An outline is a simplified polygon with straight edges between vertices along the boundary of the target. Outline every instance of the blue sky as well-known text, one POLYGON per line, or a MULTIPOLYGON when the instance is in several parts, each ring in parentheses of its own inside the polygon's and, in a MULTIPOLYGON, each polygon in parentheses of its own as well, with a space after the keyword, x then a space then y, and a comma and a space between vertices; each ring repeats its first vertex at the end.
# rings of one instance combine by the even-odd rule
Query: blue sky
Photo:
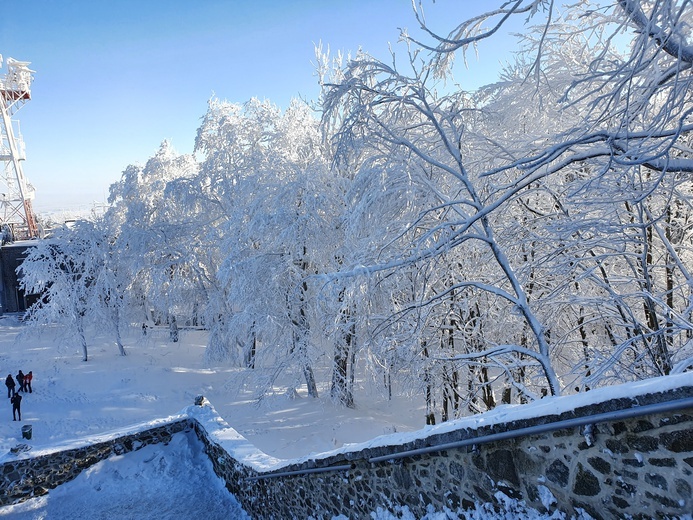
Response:
MULTIPOLYGON (((398 27, 417 28, 408 0, 25 0, 20 7, 0 17, 0 55, 30 62, 36 72, 31 101, 17 113, 27 150, 24 173, 37 190, 34 205, 37 212, 84 209, 107 199, 109 185, 117 181, 128 164, 141 163, 155 153, 163 139, 169 139, 180 153, 192 152, 195 134, 211 96, 242 103, 252 97, 268 99, 284 109, 292 97, 315 100, 319 92, 314 70, 314 44, 321 42, 333 50, 354 51, 360 47, 376 56, 386 59, 389 42, 396 44, 399 34, 398 27)), ((444 34, 481 7, 476 0, 439 0, 423 2, 430 24, 444 34)), ((493 81, 498 61, 490 47, 483 65, 457 78, 466 89, 493 81)))

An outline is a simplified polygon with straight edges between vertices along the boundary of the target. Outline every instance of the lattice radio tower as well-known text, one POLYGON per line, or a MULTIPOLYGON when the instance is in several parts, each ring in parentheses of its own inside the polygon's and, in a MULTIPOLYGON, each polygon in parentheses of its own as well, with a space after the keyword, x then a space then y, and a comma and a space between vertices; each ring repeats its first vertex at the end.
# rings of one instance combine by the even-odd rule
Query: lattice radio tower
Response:
MULTIPOLYGON (((19 129, 19 122, 11 118, 31 97, 31 87, 34 71, 28 68, 29 62, 21 62, 8 57, 6 62, 7 70, 6 74, 0 77, 0 110, 1 114, 0 125, 0 166, 2 170, 0 180, 0 229, 3 243, 15 240, 31 239, 38 236, 38 226, 32 207, 32 201, 34 197, 34 189, 26 180, 21 166, 26 157, 24 144, 19 129)), ((0 54, 0 70, 3 61, 0 54)))

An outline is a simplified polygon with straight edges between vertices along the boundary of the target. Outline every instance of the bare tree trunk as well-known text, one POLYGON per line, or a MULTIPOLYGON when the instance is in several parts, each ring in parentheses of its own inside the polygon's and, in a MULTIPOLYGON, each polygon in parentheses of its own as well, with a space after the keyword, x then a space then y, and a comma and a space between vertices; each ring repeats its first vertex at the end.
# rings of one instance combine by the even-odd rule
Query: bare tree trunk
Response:
MULTIPOLYGON (((675 302, 674 295, 674 260, 668 249, 665 255, 666 303, 667 301, 666 324, 666 332, 667 346, 670 350, 674 348, 674 339, 673 335, 674 325, 672 318, 672 313, 674 309, 675 302)), ((666 211, 666 227, 664 232, 667 241, 672 244, 672 239, 671 228, 673 224, 671 206, 667 204, 666 211)))
POLYGON ((339 294, 339 300, 343 306, 340 312, 340 330, 339 339, 334 347, 334 351, 330 394, 333 399, 350 408, 354 408, 353 387, 353 372, 354 348, 356 329, 356 325, 353 319, 353 314, 348 306, 344 302, 344 292, 339 294), (349 374, 349 368, 351 364, 351 374, 349 374))
MULTIPOLYGON (((436 425, 435 414, 435 405, 434 394, 429 367, 427 365, 424 370, 424 378, 426 397, 425 399, 426 403, 426 425, 436 425)), ((430 356, 424 340, 422 347, 423 346, 422 352, 425 359, 428 360, 430 356)))
POLYGON ((251 340, 250 338, 249 347, 245 348, 245 363, 246 368, 255 369, 255 361, 257 346, 257 335, 255 329, 255 324, 254 322, 251 328, 250 333, 251 340))
MULTIPOLYGON (((389 364, 384 375, 384 383, 387 390, 388 396, 388 400, 392 400, 392 380, 391 376, 392 366, 393 365, 389 364)), ((352 379, 353 377, 353 372, 352 374, 352 379)))
POLYGON ((115 329, 116 341, 119 351, 120 356, 125 356, 126 354, 122 340, 121 332, 119 307, 114 307, 114 325, 115 329))
POLYGON ((257 348, 257 336, 255 332, 253 332, 250 352, 249 359, 247 365, 248 368, 255 369, 255 364, 257 348))
POLYGON ((77 328, 79 336, 83 354, 82 361, 87 362, 88 360, 87 344, 85 334, 83 322, 80 316, 77 321, 77 328))
POLYGON ((352 333, 347 333, 344 337, 344 343, 340 343, 335 346, 332 375, 331 388, 331 398, 348 407, 354 408, 353 394, 350 390, 348 369, 351 357, 351 353, 352 333))
POLYGON ((657 314, 656 305, 652 297, 654 289, 654 282, 652 276, 653 256, 652 258, 653 240, 653 223, 647 223, 644 230, 643 251, 641 258, 642 263, 641 268, 643 280, 644 297, 643 306, 647 324, 652 334, 652 340, 645 340, 649 352, 655 369, 659 372, 659 375, 668 375, 672 367, 671 358, 665 335, 667 331, 662 331, 660 327, 659 318, 657 314))
MULTIPOLYGON (((459 417, 462 400, 462 396, 460 390, 460 376, 459 371, 453 360, 443 367, 442 385, 443 389, 443 421, 449 420, 459 417)), ((447 321, 442 332, 444 337, 441 340, 442 348, 450 358, 454 358, 456 349, 455 344, 455 332, 460 330, 459 323, 452 314, 447 321)))
POLYGON ((441 422, 447 422, 450 418, 449 411, 450 395, 450 391, 447 370, 445 366, 443 366, 443 374, 442 397, 441 422))
MULTIPOLYGON (((354 348, 352 348, 351 353, 349 367, 349 378, 347 392, 351 396, 352 408, 354 404, 354 397, 353 399, 354 391, 355 376, 356 364, 356 353, 354 348)), ((391 401, 391 386, 389 392, 389 398, 391 401)))
POLYGON ((117 324, 116 327, 116 341, 119 351, 120 356, 125 356, 126 354, 122 340, 120 329, 120 328, 117 324))
POLYGON ((303 366, 303 371, 307 386, 308 394, 314 398, 318 398, 318 392, 316 382, 312 368, 309 364, 305 363, 303 366))
POLYGON ((292 335, 293 337, 293 344, 290 353, 299 355, 299 361, 306 383, 308 395, 314 398, 318 398, 319 395, 315 378, 311 365, 307 362, 305 345, 302 344, 304 338, 300 337, 295 330, 292 335))
MULTIPOLYGON (((577 321, 579 333, 581 338, 582 350, 584 361, 584 367, 585 371, 583 379, 590 378, 591 372, 589 350, 589 343, 587 339, 588 337, 584 324, 584 307, 580 306, 577 321)), ((575 389, 578 391, 582 390, 586 391, 590 390, 589 386, 584 385, 575 389)))
MULTIPOLYGON (((305 301, 308 288, 307 283, 304 278, 300 285, 300 292, 298 298, 298 310, 297 315, 293 304, 290 303, 289 296, 290 295, 286 294, 288 311, 290 315, 293 328, 291 353, 298 354, 301 367, 306 383, 309 396, 314 398, 318 398, 318 391, 314 373, 308 359, 306 344, 308 340, 310 328, 305 307, 306 303, 305 301)), ((300 262, 301 272, 308 273, 308 264, 305 259, 307 252, 305 245, 303 248, 303 258, 300 262)))
POLYGON ((179 342, 179 332, 175 315, 170 314, 169 317, 169 340, 172 342, 179 342))
POLYGON ((488 372, 488 368, 484 366, 480 368, 480 380, 482 385, 481 390, 482 400, 485 405, 487 410, 492 410, 496 405, 495 397, 490 382, 488 372))

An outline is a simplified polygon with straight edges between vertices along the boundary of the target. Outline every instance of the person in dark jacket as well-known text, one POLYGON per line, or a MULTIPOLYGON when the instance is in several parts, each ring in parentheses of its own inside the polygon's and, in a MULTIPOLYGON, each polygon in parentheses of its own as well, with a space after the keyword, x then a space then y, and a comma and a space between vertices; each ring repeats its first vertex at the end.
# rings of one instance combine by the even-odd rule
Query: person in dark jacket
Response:
POLYGON ((17 393, 24 390, 24 377, 25 377, 22 371, 20 369, 16 377, 18 387, 16 391, 17 393))
POLYGON ((13 408, 13 420, 16 421, 18 420, 21 421, 21 404, 22 396, 18 392, 13 395, 11 401, 13 408), (18 419, 17 417, 18 414, 18 419))
POLYGON ((11 374, 8 374, 5 383, 7 387, 8 391, 8 398, 11 398, 15 393, 15 382, 11 374))

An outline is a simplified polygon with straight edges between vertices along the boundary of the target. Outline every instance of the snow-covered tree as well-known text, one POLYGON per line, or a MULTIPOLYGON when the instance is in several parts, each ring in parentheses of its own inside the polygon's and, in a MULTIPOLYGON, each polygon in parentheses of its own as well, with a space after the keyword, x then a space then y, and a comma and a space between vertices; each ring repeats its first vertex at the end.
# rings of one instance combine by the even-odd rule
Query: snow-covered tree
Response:
POLYGON ((73 227, 57 229, 53 238, 39 241, 33 246, 19 268, 21 285, 27 293, 40 294, 40 299, 27 310, 27 322, 37 327, 56 325, 62 328, 67 341, 76 336, 81 347, 83 360, 88 361, 88 350, 85 330, 88 323, 95 320, 114 332, 120 355, 126 355, 120 332, 123 309, 121 294, 121 281, 113 262, 113 251, 108 236, 100 223, 82 220, 76 222, 73 227))
MULTIPOLYGON (((576 379, 569 373, 581 370, 584 381, 599 382, 597 371, 610 370, 625 351, 635 350, 634 358, 650 364, 654 373, 668 373, 672 366, 671 337, 679 335, 678 345, 683 347, 690 330, 690 275, 682 250, 667 240, 668 200, 686 208, 691 201, 681 188, 691 170, 687 141, 690 130, 690 20, 693 7, 686 2, 601 2, 597 8, 585 0, 561 9, 556 1, 498 2, 499 7, 463 23, 442 38, 427 29, 422 13, 417 18, 433 42, 429 45, 402 34, 410 45, 408 60, 385 63, 362 53, 331 70, 323 60, 325 119, 338 159, 368 156, 381 163, 376 170, 355 166, 364 175, 381 175, 407 155, 413 159, 401 168, 401 178, 425 187, 430 199, 421 198, 406 225, 382 241, 376 254, 364 262, 365 268, 341 275, 367 273, 393 277, 414 268, 420 273, 453 270, 455 276, 425 276, 412 288, 409 301, 394 308, 390 319, 399 326, 404 312, 418 315, 413 322, 425 357, 447 359, 504 374, 521 396, 534 397, 543 386, 556 394, 576 379), (497 85, 472 94, 454 91, 437 80, 449 74, 453 57, 491 37, 512 18, 520 16, 540 27, 526 32, 525 47, 512 71, 497 85), (447 345, 466 344, 464 323, 471 324, 478 341, 469 353, 431 353, 432 340, 424 331, 452 336, 447 345), (616 311, 602 316, 586 311, 588 300, 616 311), (609 336, 611 348, 597 344, 609 336), (655 272, 663 273, 657 289, 655 272), (615 201, 623 211, 614 212, 615 201)), ((377 203, 396 205, 400 192, 391 177, 383 186, 394 195, 377 203)), ((450 368, 438 372, 444 381, 450 368)))
POLYGON ((204 274, 194 247, 193 232, 201 223, 189 218, 188 209, 166 190, 171 181, 196 174, 197 166, 192 156, 177 154, 166 140, 157 152, 144 166, 128 166, 120 181, 112 186, 109 200, 112 206, 105 218, 111 223, 113 234, 113 247, 119 263, 129 281, 125 291, 130 306, 142 309, 141 322, 149 320, 167 324, 170 328, 172 341, 177 339, 177 314, 195 319, 195 309, 206 305, 206 296, 200 280, 204 274))
MULTIPOLYGON (((521 135, 503 141, 503 153, 512 152, 515 158, 486 174, 499 179, 510 174, 512 182, 527 182, 525 191, 544 192, 544 204, 530 203, 527 207, 544 222, 543 231, 553 237, 552 249, 534 252, 542 260, 544 278, 552 277, 553 304, 542 307, 563 310, 552 331, 559 340, 581 346, 585 363, 580 373, 588 384, 596 384, 605 378, 628 379, 668 373, 676 360, 686 356, 690 337, 690 261, 684 248, 675 248, 668 238, 673 207, 679 222, 688 218, 690 199, 690 91, 690 28, 684 20, 691 18, 691 6, 684 2, 602 2, 600 10, 583 1, 562 12, 554 2, 547 2, 553 9, 547 10, 540 31, 526 34, 526 59, 517 66, 515 82, 493 104, 499 111, 509 106, 525 105, 525 113, 514 121, 533 120, 530 129, 523 123, 521 135)), ((461 25, 451 37, 463 46, 475 36, 461 25)), ((453 48, 441 43, 441 57, 453 48)), ((572 357, 562 348, 563 362, 572 357)))
POLYGON ((194 156, 177 154, 166 141, 145 166, 130 166, 111 190, 112 207, 102 221, 85 222, 36 247, 22 269, 27 291, 43 291, 44 297, 28 314, 37 323, 59 322, 80 333, 86 360, 85 319, 111 323, 122 354, 121 324, 151 320, 167 324, 174 340, 180 320, 208 329, 207 363, 231 362, 247 368, 264 391, 286 373, 316 397, 322 384, 340 404, 355 406, 354 389, 358 377, 369 376, 391 394, 395 387, 425 396, 427 423, 490 409, 499 403, 524 402, 546 395, 684 370, 693 358, 693 187, 693 129, 691 93, 693 3, 682 0, 577 0, 566 7, 553 0, 497 0, 486 12, 459 24, 442 37, 427 28, 421 2, 413 7, 424 36, 420 41, 403 32, 407 52, 386 63, 361 52, 341 62, 320 54, 322 125, 308 106, 296 101, 285 111, 254 98, 243 105, 212 99, 197 134, 194 156), (486 38, 497 38, 514 19, 524 24, 516 56, 494 84, 466 93, 453 86, 454 59, 475 47, 484 61, 486 38))
POLYGON ((228 357, 250 361, 256 367, 269 365, 299 370, 310 395, 317 396, 318 390, 313 365, 322 355, 322 345, 317 345, 312 325, 316 321, 315 288, 309 280, 312 276, 325 271, 325 265, 333 261, 339 239, 335 221, 341 209, 343 191, 342 180, 332 174, 323 151, 317 120, 306 105, 296 101, 283 113, 270 103, 253 99, 243 105, 212 100, 197 137, 196 149, 205 156, 191 190, 198 193, 199 204, 210 208, 208 213, 217 216, 222 259, 217 272, 224 312, 219 313, 208 353, 213 360, 228 357))
MULTIPOLYGON (((365 55, 359 55, 325 82, 324 104, 327 117, 333 120, 336 152, 341 158, 353 145, 369 146, 386 161, 390 157, 412 156, 412 166, 405 173, 430 192, 429 200, 413 209, 418 214, 397 239, 404 244, 400 248, 388 247, 390 258, 385 258, 381 251, 379 261, 371 266, 371 270, 390 272, 415 263, 438 262, 441 255, 453 248, 482 248, 493 265, 485 265, 488 277, 457 279, 449 286, 440 288, 440 292, 419 292, 410 306, 434 305, 446 299, 454 292, 473 289, 489 292, 516 310, 525 322, 533 337, 532 345, 499 344, 468 355, 470 359, 511 355, 525 356, 541 367, 546 387, 553 393, 560 393, 561 387, 552 364, 544 326, 529 303, 527 293, 504 249, 495 236, 492 216, 496 203, 485 194, 486 183, 467 167, 468 153, 471 143, 465 139, 467 101, 463 95, 438 96, 429 84, 429 70, 417 63, 416 55, 412 52, 409 63, 413 74, 406 76, 394 66, 385 64, 365 55)), ((397 204, 397 198, 392 198, 388 204, 397 204)))

